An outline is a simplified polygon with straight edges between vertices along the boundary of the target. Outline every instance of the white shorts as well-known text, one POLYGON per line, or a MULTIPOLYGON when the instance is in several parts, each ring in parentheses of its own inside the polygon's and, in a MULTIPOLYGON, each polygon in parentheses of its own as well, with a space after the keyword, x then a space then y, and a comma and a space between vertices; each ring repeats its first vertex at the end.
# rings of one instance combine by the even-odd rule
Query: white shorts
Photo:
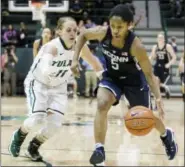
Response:
POLYGON ((64 115, 66 109, 67 103, 67 84, 65 83, 59 86, 54 87, 50 88, 46 85, 41 83, 36 80, 33 79, 25 82, 25 92, 27 97, 27 101, 29 113, 29 115, 36 114, 42 112, 48 113, 46 112, 49 111, 55 113, 64 115))
POLYGON ((74 84, 76 81, 74 77, 75 76, 70 76, 67 82, 69 84, 74 84))

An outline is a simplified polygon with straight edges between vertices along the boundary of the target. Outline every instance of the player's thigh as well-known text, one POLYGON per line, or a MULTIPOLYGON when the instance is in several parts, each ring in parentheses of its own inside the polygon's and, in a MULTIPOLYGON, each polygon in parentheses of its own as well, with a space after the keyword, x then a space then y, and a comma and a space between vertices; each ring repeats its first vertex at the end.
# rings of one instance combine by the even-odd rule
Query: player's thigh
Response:
POLYGON ((130 107, 139 106, 144 106, 148 108, 151 108, 151 105, 150 92, 148 87, 144 88, 136 87, 126 87, 125 86, 124 91, 125 96, 129 103, 130 107))
POLYGON ((110 99, 111 99, 110 102, 109 101, 106 103, 110 103, 106 105, 116 105, 118 104, 122 94, 122 90, 120 89, 118 85, 112 78, 108 77, 105 76, 99 83, 98 87, 99 93, 97 96, 98 100, 98 103, 102 102, 106 104, 105 100, 110 99), (104 88, 105 89, 100 89, 100 88, 104 88), (111 102, 115 101, 114 102, 114 103, 111 102))
POLYGON ((163 78, 164 82, 162 83, 167 84, 168 80, 169 81, 171 73, 170 75, 169 71, 164 71, 163 78))
POLYGON ((48 102, 48 110, 51 110, 49 111, 57 114, 64 115, 65 111, 66 111, 67 101, 68 97, 67 99, 67 84, 64 83, 64 84, 58 86, 53 88, 49 89, 48 93, 49 97, 48 102))
POLYGON ((27 100, 27 104, 29 112, 29 115, 33 114, 46 112, 47 106, 47 98, 48 98, 46 89, 43 84, 39 83, 35 80, 32 80, 28 82, 25 85, 25 91, 27 100))
POLYGON ((114 94, 108 89, 104 87, 99 87, 98 90, 97 94, 97 98, 98 110, 102 110, 106 111, 110 109, 110 108, 117 100, 114 94))
POLYGON ((67 105, 68 99, 66 94, 62 94, 56 93, 57 94, 53 94, 49 96, 48 105, 47 111, 48 111, 55 114, 63 115, 65 114, 67 105))
POLYGON ((154 69, 154 73, 156 77, 158 77, 161 83, 164 83, 164 72, 163 68, 155 67, 154 69))

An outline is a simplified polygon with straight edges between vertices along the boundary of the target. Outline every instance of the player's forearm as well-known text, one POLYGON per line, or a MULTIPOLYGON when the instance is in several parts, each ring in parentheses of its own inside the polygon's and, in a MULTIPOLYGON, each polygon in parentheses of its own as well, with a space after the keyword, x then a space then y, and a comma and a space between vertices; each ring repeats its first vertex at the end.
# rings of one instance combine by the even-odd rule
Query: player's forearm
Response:
POLYGON ((78 37, 75 47, 75 51, 74 54, 73 61, 78 61, 80 53, 82 49, 82 48, 86 42, 85 36, 82 34, 78 37))
POLYGON ((148 83, 152 93, 153 93, 156 99, 161 99, 161 97, 159 85, 157 81, 155 76, 154 76, 152 72, 151 74, 147 74, 146 77, 148 83))
POLYGON ((174 64, 176 61, 176 57, 174 57, 169 63, 170 66, 174 64))
POLYGON ((93 68, 94 69, 96 73, 103 72, 104 70, 102 65, 99 60, 95 57, 94 56, 94 61, 91 61, 90 63, 93 68))
POLYGON ((53 57, 53 55, 48 53, 47 53, 43 55, 42 62, 42 69, 41 70, 44 76, 49 76, 51 71, 50 72, 50 67, 53 57))

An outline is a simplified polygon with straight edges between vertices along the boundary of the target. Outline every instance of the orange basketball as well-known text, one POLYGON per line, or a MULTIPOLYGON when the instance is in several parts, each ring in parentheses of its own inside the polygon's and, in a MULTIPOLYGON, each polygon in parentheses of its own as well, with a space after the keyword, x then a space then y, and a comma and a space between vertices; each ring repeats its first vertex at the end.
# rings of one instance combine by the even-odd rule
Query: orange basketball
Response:
POLYGON ((154 115, 150 109, 143 106, 137 106, 132 108, 127 112, 127 113, 125 117, 125 125, 128 131, 132 134, 138 136, 143 136, 147 134, 152 130, 155 125, 154 115))

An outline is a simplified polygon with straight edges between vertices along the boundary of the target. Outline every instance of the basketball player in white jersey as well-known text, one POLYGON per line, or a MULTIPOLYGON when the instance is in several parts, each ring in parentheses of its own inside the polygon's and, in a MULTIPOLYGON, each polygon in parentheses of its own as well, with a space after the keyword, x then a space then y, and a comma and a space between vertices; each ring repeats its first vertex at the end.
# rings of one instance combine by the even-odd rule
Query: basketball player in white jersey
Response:
MULTIPOLYGON (((39 153, 38 150, 42 144, 55 134, 57 134, 57 130, 61 128, 62 123, 62 119, 65 113, 67 100, 67 81, 71 73, 70 69, 74 52, 73 50, 77 33, 77 26, 76 21, 72 18, 68 17, 64 17, 59 19, 57 27, 60 36, 52 40, 46 44, 42 46, 38 53, 24 82, 25 86, 25 91, 27 96, 27 100, 29 112, 29 118, 27 118, 19 129, 13 133, 12 139, 9 148, 10 153, 15 157, 18 157, 20 152, 20 148, 24 140, 29 132, 39 125, 41 126, 41 129, 37 131, 36 135, 29 144, 26 155, 34 161, 42 161, 42 157, 39 153)), ((81 52, 81 57, 88 61, 98 73, 104 69, 101 64, 91 53, 86 45, 81 52)))

